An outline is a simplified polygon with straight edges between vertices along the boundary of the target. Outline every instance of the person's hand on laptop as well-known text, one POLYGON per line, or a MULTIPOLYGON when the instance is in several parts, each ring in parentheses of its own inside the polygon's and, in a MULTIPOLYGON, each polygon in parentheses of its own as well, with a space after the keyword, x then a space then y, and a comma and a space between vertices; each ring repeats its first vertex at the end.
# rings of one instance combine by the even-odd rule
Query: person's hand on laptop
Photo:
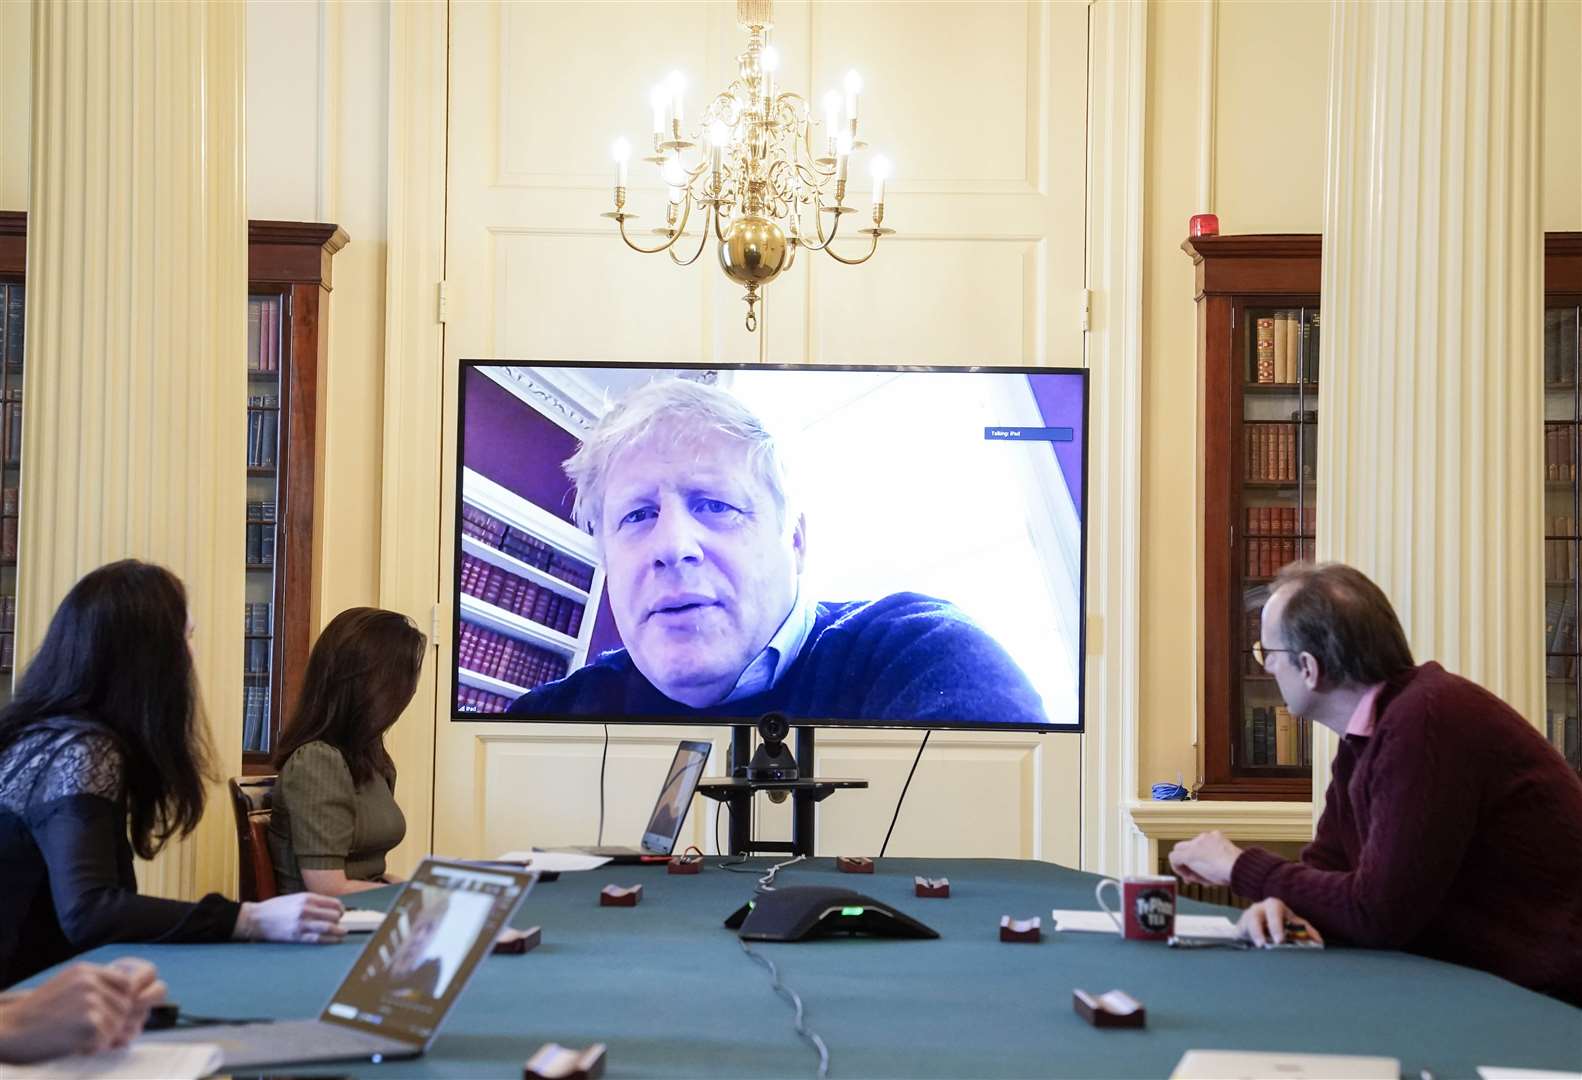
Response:
POLYGON ((261 902, 243 903, 232 939, 292 943, 334 943, 343 939, 345 932, 339 925, 345 907, 335 898, 305 892, 285 895, 261 902))
POLYGON ((0 1062, 20 1064, 47 1060, 70 1054, 91 1054, 126 1045, 141 1029, 151 1006, 163 1000, 165 988, 151 963, 127 958, 108 966, 85 963, 73 964, 38 987, 0 1000, 0 1062))

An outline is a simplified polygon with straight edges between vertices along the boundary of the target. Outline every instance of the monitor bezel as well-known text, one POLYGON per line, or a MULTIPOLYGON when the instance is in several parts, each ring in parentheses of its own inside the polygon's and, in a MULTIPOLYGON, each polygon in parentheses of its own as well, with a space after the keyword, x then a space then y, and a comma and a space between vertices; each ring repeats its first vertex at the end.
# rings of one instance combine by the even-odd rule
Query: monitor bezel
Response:
POLYGON ((788 717, 792 727, 866 730, 987 732, 1012 731, 1046 734, 1086 734, 1088 554, 1090 474, 1090 440, 1091 370, 1084 367, 1007 365, 797 364, 736 362, 712 363, 659 361, 531 359, 463 359, 458 360, 452 515, 449 541, 452 559, 449 719, 453 722, 487 723, 624 724, 726 728, 757 723, 758 715, 735 716, 590 714, 539 715, 513 718, 507 714, 461 713, 456 706, 458 674, 460 670, 461 536, 467 397, 464 372, 469 368, 524 368, 651 369, 657 371, 727 371, 752 370, 1053 375, 1079 375, 1082 381, 1082 451, 1081 460, 1079 617, 1077 679, 1078 698, 1075 724, 1041 724, 925 721, 899 722, 872 719, 788 717))

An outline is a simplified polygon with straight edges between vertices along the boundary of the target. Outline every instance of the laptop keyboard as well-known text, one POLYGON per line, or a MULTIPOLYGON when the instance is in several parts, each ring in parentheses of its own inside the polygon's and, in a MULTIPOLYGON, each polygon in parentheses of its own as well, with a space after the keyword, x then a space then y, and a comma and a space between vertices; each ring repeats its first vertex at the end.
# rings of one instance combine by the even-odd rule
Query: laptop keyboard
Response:
POLYGON ((259 1024, 207 1026, 181 1030, 180 1041, 209 1043, 221 1047, 226 1067, 364 1057, 376 1054, 414 1053, 420 1048, 403 1042, 316 1020, 299 1020, 259 1024))

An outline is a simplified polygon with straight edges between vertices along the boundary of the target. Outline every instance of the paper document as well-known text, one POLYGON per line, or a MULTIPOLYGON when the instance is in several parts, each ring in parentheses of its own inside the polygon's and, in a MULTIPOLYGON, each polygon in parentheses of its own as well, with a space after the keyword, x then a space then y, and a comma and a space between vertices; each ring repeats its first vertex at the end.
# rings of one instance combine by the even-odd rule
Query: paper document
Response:
POLYGON ((219 1046, 207 1043, 190 1044, 137 1042, 125 1049, 90 1055, 73 1055, 36 1065, 26 1066, 0 1064, 0 1080, 146 1080, 150 1078, 168 1078, 172 1080, 193 1080, 210 1074, 222 1067, 223 1055, 219 1046))
POLYGON ((370 933, 378 928, 387 916, 384 911, 356 909, 346 909, 339 921, 340 928, 346 933, 370 933))
POLYGON ((1483 1080, 1582 1080, 1582 1073, 1495 1066, 1479 1066, 1476 1071, 1483 1080))
MULTIPOLYGON (((1235 925, 1227 917, 1216 915, 1177 915, 1175 919, 1175 934, 1187 937, 1233 940, 1238 937, 1235 925)), ((1054 909, 1052 915, 1056 930, 1119 934, 1119 930, 1113 918, 1103 911, 1054 909)))
POLYGON ((1259 1080, 1276 1076, 1283 1080, 1400 1080, 1400 1062, 1394 1058, 1340 1055, 1210 1050, 1188 1050, 1179 1061, 1169 1080, 1259 1080))
POLYGON ((544 872, 572 872, 594 870, 610 862, 610 857, 592 855, 576 852, 512 851, 498 856, 496 861, 524 864, 528 870, 544 872))

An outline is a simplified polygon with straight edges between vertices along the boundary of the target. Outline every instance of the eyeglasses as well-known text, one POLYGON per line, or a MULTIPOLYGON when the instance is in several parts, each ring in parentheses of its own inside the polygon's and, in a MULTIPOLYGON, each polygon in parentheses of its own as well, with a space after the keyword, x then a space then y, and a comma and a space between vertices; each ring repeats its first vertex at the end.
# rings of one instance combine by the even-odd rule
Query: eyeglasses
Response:
POLYGON ((1256 662, 1263 667, 1267 666, 1268 658, 1271 654, 1280 653, 1294 653, 1298 650, 1279 648, 1267 648, 1263 646, 1261 641, 1254 641, 1251 651, 1256 662))

